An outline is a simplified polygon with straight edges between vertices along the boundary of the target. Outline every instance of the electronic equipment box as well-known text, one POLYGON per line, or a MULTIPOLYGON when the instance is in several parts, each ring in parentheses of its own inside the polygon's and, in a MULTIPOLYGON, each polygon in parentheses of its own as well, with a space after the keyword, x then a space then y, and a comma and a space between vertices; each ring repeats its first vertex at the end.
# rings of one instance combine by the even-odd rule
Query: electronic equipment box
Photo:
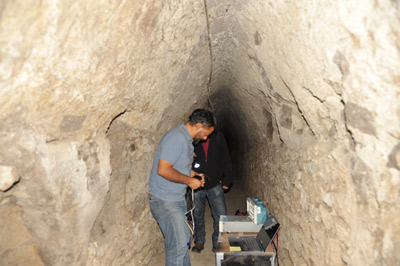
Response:
POLYGON ((235 232, 258 232, 263 224, 256 224, 247 216, 232 216, 222 215, 220 216, 219 225, 219 232, 228 232, 226 233, 235 232))
POLYGON ((254 223, 255 224, 263 224, 265 221, 267 217, 267 208, 264 206, 262 201, 257 198, 252 198, 248 197, 246 201, 247 205, 247 214, 254 223))

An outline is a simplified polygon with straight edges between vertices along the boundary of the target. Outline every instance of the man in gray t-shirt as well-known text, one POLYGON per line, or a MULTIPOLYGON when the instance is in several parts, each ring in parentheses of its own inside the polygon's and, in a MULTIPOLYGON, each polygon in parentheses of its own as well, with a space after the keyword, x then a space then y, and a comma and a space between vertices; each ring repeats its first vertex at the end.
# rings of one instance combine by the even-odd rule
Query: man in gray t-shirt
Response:
POLYGON ((164 236, 166 265, 170 266, 181 265, 187 266, 190 265, 190 261, 187 244, 190 238, 190 232, 186 222, 185 212, 186 208, 185 195, 187 186, 194 189, 204 186, 204 175, 195 173, 191 168, 193 160, 193 153, 194 149, 192 143, 204 140, 214 131, 216 124, 214 116, 209 110, 197 109, 189 116, 189 121, 172 129, 164 135, 158 146, 149 180, 149 200, 151 212, 158 223, 164 236), (201 176, 201 180, 192 177, 196 175, 201 176))

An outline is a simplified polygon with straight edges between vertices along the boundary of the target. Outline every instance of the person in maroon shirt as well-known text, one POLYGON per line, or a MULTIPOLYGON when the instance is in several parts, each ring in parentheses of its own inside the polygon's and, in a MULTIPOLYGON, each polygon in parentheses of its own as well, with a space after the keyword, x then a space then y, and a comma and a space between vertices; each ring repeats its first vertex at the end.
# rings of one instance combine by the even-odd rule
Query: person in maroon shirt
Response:
POLYGON ((210 205, 212 217, 214 221, 213 226, 214 231, 212 235, 213 252, 215 252, 217 245, 219 230, 219 223, 220 215, 226 215, 227 213, 224 194, 224 190, 227 190, 232 185, 232 170, 229 151, 222 131, 215 131, 208 139, 195 145, 194 150, 195 155, 192 170, 198 173, 204 173, 205 177, 205 183, 204 187, 195 191, 194 198, 195 205, 194 214, 195 231, 194 234, 195 244, 191 251, 200 253, 204 248, 206 234, 205 229, 204 213, 206 198, 210 205))

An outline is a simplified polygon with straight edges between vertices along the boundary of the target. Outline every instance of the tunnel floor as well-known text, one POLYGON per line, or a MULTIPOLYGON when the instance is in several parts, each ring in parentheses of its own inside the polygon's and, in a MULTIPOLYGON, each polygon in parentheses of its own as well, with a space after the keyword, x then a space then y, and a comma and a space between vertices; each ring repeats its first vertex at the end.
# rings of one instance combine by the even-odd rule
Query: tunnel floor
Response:
MULTIPOLYGON (((205 249, 201 253, 197 253, 190 251, 189 252, 192 266, 204 266, 215 265, 215 253, 212 252, 212 242, 211 237, 213 230, 212 226, 213 222, 208 204, 206 204, 205 212, 206 232, 206 238, 205 249)), ((233 184, 229 192, 225 193, 225 198, 227 206, 227 215, 234 215, 238 209, 241 211, 246 211, 246 197, 248 196, 244 190, 244 186, 241 177, 234 176, 233 180, 233 184)), ((163 253, 152 265, 156 266, 165 265, 165 257, 163 253)))

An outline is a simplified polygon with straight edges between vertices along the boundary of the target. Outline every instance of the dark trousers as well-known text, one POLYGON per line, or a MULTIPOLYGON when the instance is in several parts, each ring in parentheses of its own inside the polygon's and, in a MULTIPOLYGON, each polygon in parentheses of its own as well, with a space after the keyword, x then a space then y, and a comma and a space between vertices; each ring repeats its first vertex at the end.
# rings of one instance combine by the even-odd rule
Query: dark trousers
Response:
POLYGON ((226 215, 227 213, 224 195, 224 192, 220 184, 208 190, 200 189, 195 192, 195 207, 194 211, 195 231, 195 243, 205 243, 205 234, 206 236, 205 227, 204 214, 206 199, 207 198, 210 205, 211 211, 212 216, 214 220, 213 227, 214 231, 212 237, 213 247, 216 248, 218 239, 219 229, 219 223, 220 215, 226 215))

